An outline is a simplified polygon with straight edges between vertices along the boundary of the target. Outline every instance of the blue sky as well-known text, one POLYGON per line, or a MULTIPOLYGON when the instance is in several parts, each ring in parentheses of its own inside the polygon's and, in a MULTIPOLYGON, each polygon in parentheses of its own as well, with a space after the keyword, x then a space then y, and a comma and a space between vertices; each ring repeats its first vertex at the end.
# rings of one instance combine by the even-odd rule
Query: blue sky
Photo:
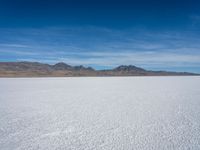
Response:
POLYGON ((200 72, 200 2, 193 0, 156 0, 152 1, 148 0, 127 1, 95 0, 91 1, 87 0, 83 1, 73 0, 48 0, 0 0, 0 61, 36 61, 53 64, 61 61, 73 65, 80 65, 91 66, 97 69, 113 68, 119 65, 137 65, 146 69, 180 71, 200 72))

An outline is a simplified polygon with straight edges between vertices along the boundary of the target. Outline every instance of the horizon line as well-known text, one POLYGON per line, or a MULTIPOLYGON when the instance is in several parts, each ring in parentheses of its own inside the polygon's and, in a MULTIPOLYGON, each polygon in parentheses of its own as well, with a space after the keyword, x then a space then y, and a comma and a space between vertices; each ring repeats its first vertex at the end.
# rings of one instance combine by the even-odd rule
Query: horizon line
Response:
POLYGON ((0 63, 35 63, 44 64, 48 65, 53 66, 57 64, 62 63, 66 65, 68 65, 72 67, 81 67, 81 66, 85 68, 90 68, 94 70, 95 71, 103 71, 112 70, 121 66, 126 66, 126 67, 130 66, 138 68, 143 69, 146 71, 161 72, 167 72, 182 73, 191 73, 195 74, 200 75, 198 72, 194 72, 182 71, 178 71, 162 70, 152 70, 146 69, 143 67, 142 67, 135 65, 131 64, 127 65, 124 64, 118 65, 115 67, 111 67, 103 69, 97 69, 91 66, 85 65, 72 65, 68 63, 61 61, 56 62, 58 63, 48 63, 40 61, 0 61, 0 63))

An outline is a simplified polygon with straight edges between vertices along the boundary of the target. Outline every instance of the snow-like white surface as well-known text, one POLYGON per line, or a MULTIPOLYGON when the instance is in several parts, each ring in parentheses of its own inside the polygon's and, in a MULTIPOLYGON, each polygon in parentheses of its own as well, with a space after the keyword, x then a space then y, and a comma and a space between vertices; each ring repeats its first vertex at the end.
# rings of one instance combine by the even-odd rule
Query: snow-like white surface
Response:
POLYGON ((154 149, 158 150, 179 149, 189 149, 200 150, 200 77, 82 77, 78 78, 13 78, 8 79, 4 78, 0 78, 0 149, 5 150, 33 150, 40 149, 44 150, 51 149, 75 149, 73 150, 84 149, 127 150, 131 149, 146 150, 154 149))

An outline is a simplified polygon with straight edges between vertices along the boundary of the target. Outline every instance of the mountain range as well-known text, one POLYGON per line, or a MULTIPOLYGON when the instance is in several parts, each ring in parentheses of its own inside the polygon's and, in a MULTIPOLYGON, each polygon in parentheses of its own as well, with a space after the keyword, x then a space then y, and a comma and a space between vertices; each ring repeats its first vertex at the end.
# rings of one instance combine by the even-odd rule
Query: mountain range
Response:
POLYGON ((135 65, 122 65, 117 67, 113 69, 101 70, 96 70, 90 67, 78 66, 73 66, 60 62, 53 65, 36 62, 0 62, 0 77, 59 77, 80 76, 177 76, 196 75, 200 75, 200 74, 191 73, 187 72, 178 72, 160 71, 156 71, 146 70, 142 68, 134 66, 135 65))

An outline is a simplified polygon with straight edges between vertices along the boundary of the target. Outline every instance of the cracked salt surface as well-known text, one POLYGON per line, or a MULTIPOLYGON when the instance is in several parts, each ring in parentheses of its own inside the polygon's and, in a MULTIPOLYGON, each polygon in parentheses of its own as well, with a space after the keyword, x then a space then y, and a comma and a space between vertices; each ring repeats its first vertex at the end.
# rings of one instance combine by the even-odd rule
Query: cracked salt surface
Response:
POLYGON ((142 150, 159 149, 193 149, 195 150, 200 149, 200 77, 82 77, 78 78, 0 78, 0 149, 5 150, 31 150, 40 149, 44 150, 51 149, 89 149, 122 150, 137 149, 142 150))

